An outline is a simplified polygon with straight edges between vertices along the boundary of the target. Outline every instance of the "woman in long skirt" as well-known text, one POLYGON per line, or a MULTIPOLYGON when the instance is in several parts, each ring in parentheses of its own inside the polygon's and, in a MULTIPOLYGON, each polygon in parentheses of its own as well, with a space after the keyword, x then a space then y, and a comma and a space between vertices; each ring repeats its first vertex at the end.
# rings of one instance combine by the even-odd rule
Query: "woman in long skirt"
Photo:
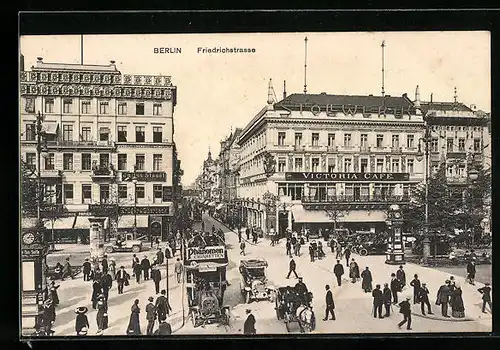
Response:
POLYGON ((108 316, 107 313, 108 311, 107 302, 105 299, 104 295, 101 294, 98 298, 97 307, 98 311, 97 313, 96 320, 98 328, 97 332, 98 334, 102 333, 102 331, 108 328, 107 320, 108 316))
POLYGON ((463 300, 462 295, 462 291, 460 286, 456 285, 453 291, 452 290, 451 301, 452 313, 452 317, 457 318, 464 318, 465 316, 465 312, 463 300))
POLYGON ((372 290, 372 277, 371 272, 367 266, 366 269, 361 273, 362 283, 362 289, 363 289, 365 293, 373 291, 372 290))
POLYGON ((57 290, 59 287, 59 285, 56 285, 54 280, 51 282, 50 293, 54 306, 57 306, 59 303, 59 299, 57 290))
POLYGON ((140 335, 141 333, 140 326, 139 313, 140 315, 139 301, 137 298, 131 308, 131 312, 129 324, 127 330, 127 334, 130 335, 140 335))
POLYGON ((108 271, 111 276, 114 281, 116 277, 116 262, 114 258, 110 258, 110 262, 108 271))

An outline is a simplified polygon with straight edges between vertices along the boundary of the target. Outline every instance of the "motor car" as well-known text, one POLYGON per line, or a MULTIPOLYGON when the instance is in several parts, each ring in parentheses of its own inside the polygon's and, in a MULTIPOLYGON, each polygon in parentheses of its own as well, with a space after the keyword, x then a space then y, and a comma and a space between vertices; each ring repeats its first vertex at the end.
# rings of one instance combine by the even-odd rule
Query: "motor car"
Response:
POLYGON ((143 250, 143 241, 147 240, 147 236, 141 236, 135 239, 133 233, 128 233, 123 235, 119 235, 115 240, 105 245, 104 249, 106 253, 121 252, 131 252, 138 253, 143 250))
POLYGON ((260 258, 248 259, 241 260, 239 270, 241 275, 240 286, 240 290, 246 303, 249 303, 253 300, 269 299, 273 303, 275 296, 275 291, 273 286, 268 285, 268 281, 265 272, 268 265, 267 261, 260 258))

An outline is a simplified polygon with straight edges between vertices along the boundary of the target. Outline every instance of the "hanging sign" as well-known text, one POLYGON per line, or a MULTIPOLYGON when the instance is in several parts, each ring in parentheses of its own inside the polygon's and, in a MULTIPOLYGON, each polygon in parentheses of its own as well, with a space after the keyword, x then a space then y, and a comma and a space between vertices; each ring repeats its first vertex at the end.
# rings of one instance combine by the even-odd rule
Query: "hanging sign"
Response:
POLYGON ((187 254, 186 255, 187 260, 201 260, 201 261, 205 260, 224 259, 225 257, 225 246, 208 246, 203 248, 201 247, 188 247, 186 250, 187 254))

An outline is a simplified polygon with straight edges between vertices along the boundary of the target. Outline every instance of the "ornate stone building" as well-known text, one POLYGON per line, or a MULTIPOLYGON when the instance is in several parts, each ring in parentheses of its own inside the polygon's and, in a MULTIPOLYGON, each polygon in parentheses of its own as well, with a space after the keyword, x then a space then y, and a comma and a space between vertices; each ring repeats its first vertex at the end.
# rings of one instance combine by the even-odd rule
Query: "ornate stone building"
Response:
POLYGON ((335 220, 345 227, 354 230, 367 230, 376 231, 385 229, 386 211, 390 204, 403 203, 409 199, 410 188, 424 179, 424 157, 418 146, 425 129, 421 111, 405 94, 400 97, 390 96, 353 96, 321 94, 293 94, 276 103, 270 86, 268 103, 242 130, 238 142, 241 148, 240 173, 240 195, 244 200, 244 209, 250 225, 257 225, 268 231, 271 227, 280 229, 308 227, 312 229, 326 226, 331 227, 332 219, 326 212, 333 207, 340 213, 335 220))
POLYGON ((85 65, 43 62, 41 57, 32 69, 20 72, 21 116, 21 154, 23 161, 35 169, 37 165, 37 147, 36 124, 37 114, 42 116, 42 142, 44 150, 42 155, 40 172, 51 209, 57 211, 59 219, 54 222, 56 230, 63 235, 70 236, 79 229, 88 233, 89 225, 88 218, 92 216, 106 216, 111 231, 136 228, 145 234, 164 235, 169 231, 173 210, 172 193, 174 166, 174 125, 173 115, 176 102, 176 89, 169 76, 133 75, 121 74, 113 61, 108 65, 85 65))

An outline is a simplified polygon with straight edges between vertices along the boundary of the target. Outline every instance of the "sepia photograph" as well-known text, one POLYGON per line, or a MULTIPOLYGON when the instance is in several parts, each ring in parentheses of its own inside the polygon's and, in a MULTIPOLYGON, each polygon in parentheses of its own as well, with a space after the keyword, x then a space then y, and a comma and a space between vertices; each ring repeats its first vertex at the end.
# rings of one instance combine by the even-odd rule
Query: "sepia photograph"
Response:
POLYGON ((20 338, 157 337, 201 335, 226 335, 399 334, 492 332, 492 168, 490 31, 408 31, 404 32, 297 32, 255 33, 20 35, 19 42, 20 296, 20 338))

